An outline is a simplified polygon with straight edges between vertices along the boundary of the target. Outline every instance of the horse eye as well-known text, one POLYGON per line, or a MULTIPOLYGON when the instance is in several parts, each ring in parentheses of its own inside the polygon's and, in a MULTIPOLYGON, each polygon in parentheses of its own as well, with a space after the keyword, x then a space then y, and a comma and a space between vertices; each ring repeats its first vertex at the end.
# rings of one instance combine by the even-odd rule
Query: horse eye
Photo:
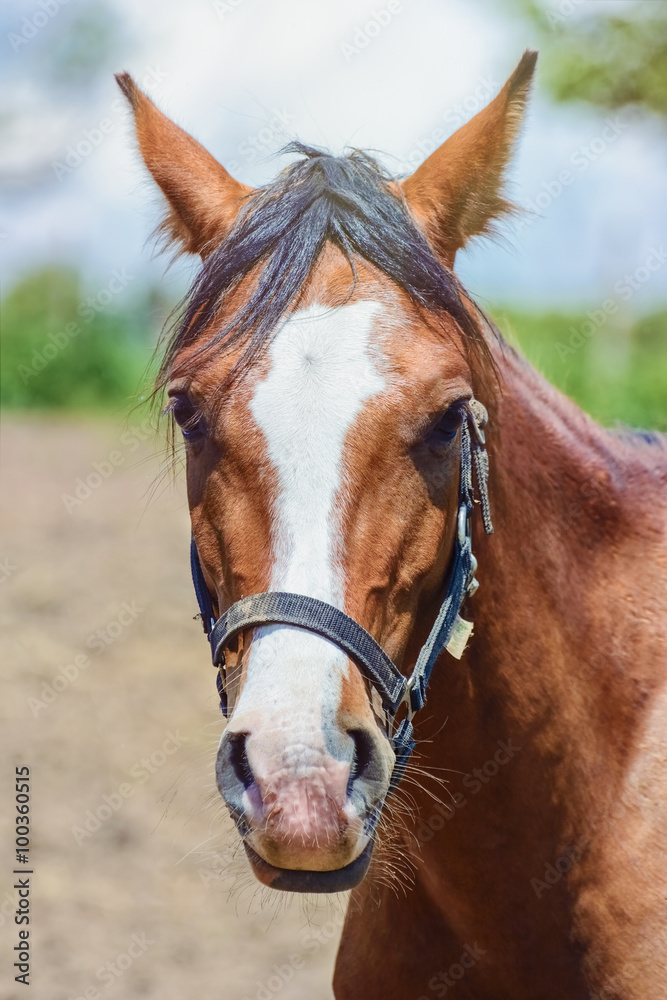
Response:
POLYGON ((184 439, 191 443, 203 438, 205 431, 204 423, 193 401, 184 393, 177 393, 172 396, 168 409, 181 429, 184 439))
POLYGON ((431 427, 427 433, 425 439, 426 443, 436 447, 445 445, 453 441, 464 419, 466 400, 460 400, 455 403, 446 410, 431 427))

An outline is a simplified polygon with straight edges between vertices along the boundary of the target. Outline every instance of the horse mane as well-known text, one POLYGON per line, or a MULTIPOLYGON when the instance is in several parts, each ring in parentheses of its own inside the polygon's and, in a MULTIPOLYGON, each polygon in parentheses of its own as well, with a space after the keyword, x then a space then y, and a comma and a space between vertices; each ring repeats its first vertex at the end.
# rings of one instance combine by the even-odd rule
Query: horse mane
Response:
POLYGON ((178 352, 195 342, 216 317, 223 303, 258 266, 262 268, 250 297, 218 332, 212 332, 179 368, 179 373, 192 376, 216 351, 225 350, 245 338, 247 345, 225 381, 225 387, 247 370, 264 345, 268 343, 285 312, 298 298, 327 241, 337 246, 347 258, 355 285, 355 255, 372 264, 405 291, 427 317, 448 314, 456 321, 462 334, 464 349, 479 382, 486 385, 497 377, 485 330, 491 327, 482 312, 475 307, 475 316, 464 306, 463 297, 469 298, 454 273, 443 266, 414 221, 404 199, 390 187, 392 179, 372 156, 357 149, 338 157, 317 148, 293 141, 280 152, 300 154, 302 158, 288 165, 274 180, 245 199, 231 232, 204 261, 181 306, 181 315, 169 337, 156 381, 156 392, 167 384, 178 352))

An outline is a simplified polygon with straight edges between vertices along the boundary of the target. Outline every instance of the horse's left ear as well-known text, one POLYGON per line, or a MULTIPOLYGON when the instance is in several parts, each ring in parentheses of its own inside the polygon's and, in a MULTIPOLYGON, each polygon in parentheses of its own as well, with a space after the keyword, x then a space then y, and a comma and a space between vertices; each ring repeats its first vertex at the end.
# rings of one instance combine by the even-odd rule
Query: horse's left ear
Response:
POLYGON ((149 171, 167 199, 169 212, 160 229, 172 240, 181 244, 184 250, 204 257, 219 245, 231 228, 243 201, 254 190, 235 180, 219 162, 197 141, 163 114, 137 86, 128 73, 116 74, 117 82, 128 101, 133 112, 140 152, 149 171))
POLYGON ((522 121, 537 58, 537 52, 527 50, 513 73, 494 100, 433 152, 415 172, 401 183, 408 205, 434 247, 449 267, 453 267, 455 254, 471 237, 491 233, 493 219, 515 208, 502 194, 505 174, 522 121))

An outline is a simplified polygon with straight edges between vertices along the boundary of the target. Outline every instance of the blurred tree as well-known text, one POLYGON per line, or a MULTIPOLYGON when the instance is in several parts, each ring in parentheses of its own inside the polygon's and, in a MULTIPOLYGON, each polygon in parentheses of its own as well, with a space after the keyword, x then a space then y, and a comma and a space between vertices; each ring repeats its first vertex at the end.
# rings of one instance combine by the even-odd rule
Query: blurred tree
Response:
POLYGON ((597 420, 608 426, 620 421, 629 426, 667 430, 667 336, 667 311, 663 310, 635 320, 626 327, 624 319, 610 320, 599 329, 591 332, 589 314, 566 314, 554 312, 531 314, 504 307, 490 310, 501 330, 551 382, 572 398, 597 420))
POLYGON ((104 288, 91 296, 83 291, 79 275, 72 270, 55 266, 27 274, 3 299, 0 312, 2 320, 0 380, 0 399, 5 407, 86 409, 121 406, 136 400, 152 355, 152 348, 164 310, 156 308, 155 296, 148 291, 120 304, 111 301, 113 294, 104 288))
POLYGON ((542 36, 541 59, 541 81, 559 101, 584 101, 611 111, 629 106, 667 118, 667 2, 663 0, 640 0, 619 4, 615 10, 594 0, 509 0, 509 5, 531 20, 542 36))

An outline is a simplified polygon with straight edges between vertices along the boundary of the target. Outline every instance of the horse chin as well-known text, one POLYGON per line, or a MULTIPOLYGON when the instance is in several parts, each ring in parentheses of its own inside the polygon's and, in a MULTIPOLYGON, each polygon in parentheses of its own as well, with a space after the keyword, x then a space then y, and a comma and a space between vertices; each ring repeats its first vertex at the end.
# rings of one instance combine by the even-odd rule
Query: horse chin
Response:
POLYGON ((334 893, 349 890, 358 885, 368 870, 374 847, 374 838, 371 837, 363 850, 352 862, 341 868, 330 870, 310 870, 281 868, 273 866, 258 855, 244 838, 243 844, 254 874, 261 883, 271 888, 284 891, 307 893, 334 893))

